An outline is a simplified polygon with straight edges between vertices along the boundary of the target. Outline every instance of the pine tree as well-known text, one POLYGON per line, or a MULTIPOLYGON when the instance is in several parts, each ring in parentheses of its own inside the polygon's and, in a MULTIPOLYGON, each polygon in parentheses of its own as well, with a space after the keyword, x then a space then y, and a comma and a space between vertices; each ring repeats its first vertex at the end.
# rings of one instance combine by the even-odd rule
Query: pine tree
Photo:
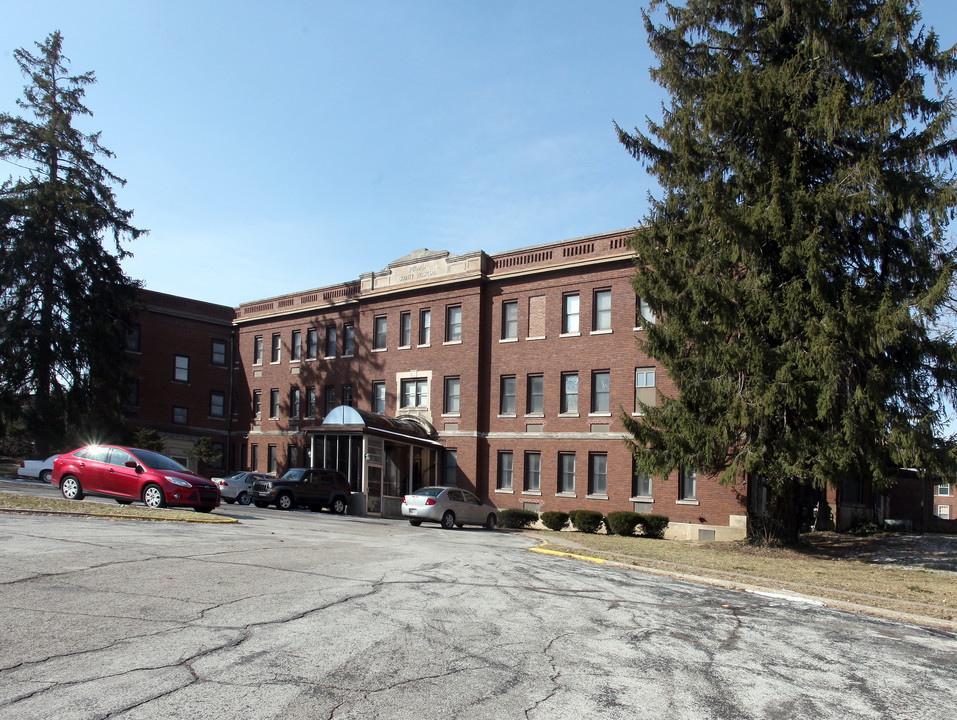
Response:
POLYGON ((649 133, 617 131, 622 144, 656 176, 663 193, 631 240, 637 257, 634 287, 658 318, 640 341, 646 353, 659 359, 677 386, 677 397, 664 397, 637 422, 623 418, 635 441, 638 469, 660 473, 687 465, 731 483, 762 477, 769 489, 767 534, 785 543, 797 539, 797 517, 791 502, 799 487, 857 479, 885 489, 902 466, 932 473, 953 470, 948 442, 942 442, 943 399, 953 393, 957 364, 954 347, 932 331, 953 280, 953 258, 945 228, 957 201, 952 163, 957 145, 949 131, 955 104, 943 87, 957 69, 955 49, 941 51, 936 33, 923 27, 914 0, 689 0, 684 7, 655 1, 644 17, 650 44, 659 62, 651 75, 671 96, 660 122, 648 121, 649 133), (656 24, 651 16, 664 7, 666 20, 656 24))
POLYGON ((112 186, 126 184, 97 161, 113 155, 100 144, 100 133, 84 134, 73 125, 77 117, 92 114, 83 104, 84 87, 96 81, 92 72, 69 76, 59 31, 37 44, 38 55, 19 48, 13 54, 28 83, 17 105, 33 119, 0 113, 0 157, 16 167, 17 173, 0 186, 0 307, 3 325, 0 337, 0 389, 6 414, 21 414, 41 456, 64 441, 68 426, 81 426, 89 433, 116 425, 124 386, 123 333, 132 316, 138 286, 121 270, 120 261, 127 253, 120 244, 143 233, 129 224, 133 213, 118 208, 112 186), (112 236, 116 252, 107 252, 102 242, 107 234, 112 236))

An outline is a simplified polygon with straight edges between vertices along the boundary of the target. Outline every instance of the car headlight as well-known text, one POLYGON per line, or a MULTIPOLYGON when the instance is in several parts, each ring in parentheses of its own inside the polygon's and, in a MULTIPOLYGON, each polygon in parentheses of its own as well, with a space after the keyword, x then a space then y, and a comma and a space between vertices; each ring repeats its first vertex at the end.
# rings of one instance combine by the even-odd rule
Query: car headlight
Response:
POLYGON ((185 487, 189 488, 192 487, 191 483, 178 478, 169 476, 165 476, 166 479, 173 484, 181 487, 185 487))

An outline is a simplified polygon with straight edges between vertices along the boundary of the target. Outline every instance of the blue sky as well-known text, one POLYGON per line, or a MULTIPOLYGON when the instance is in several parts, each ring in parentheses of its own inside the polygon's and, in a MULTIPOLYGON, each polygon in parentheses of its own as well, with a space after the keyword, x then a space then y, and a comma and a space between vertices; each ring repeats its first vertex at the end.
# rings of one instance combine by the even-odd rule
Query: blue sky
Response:
MULTIPOLYGON (((129 183, 116 191, 122 207, 135 211, 134 224, 151 232, 125 247, 133 253, 124 269, 151 289, 229 305, 353 280, 419 248, 495 252, 634 226, 642 221, 653 182, 617 141, 613 120, 629 129, 659 115, 663 95, 647 73, 654 59, 647 47, 638 2, 549 0, 274 2, 32 0, 6 4, 0 30, 0 109, 13 113, 24 83, 11 54, 59 28, 73 72, 95 71, 98 82, 87 90, 86 104, 95 114, 80 127, 103 132, 101 141, 117 155, 104 163, 129 183)), ((924 2, 925 21, 936 28, 946 46, 957 42, 952 0, 924 2)), ((0 166, 2 178, 14 169, 0 166)))

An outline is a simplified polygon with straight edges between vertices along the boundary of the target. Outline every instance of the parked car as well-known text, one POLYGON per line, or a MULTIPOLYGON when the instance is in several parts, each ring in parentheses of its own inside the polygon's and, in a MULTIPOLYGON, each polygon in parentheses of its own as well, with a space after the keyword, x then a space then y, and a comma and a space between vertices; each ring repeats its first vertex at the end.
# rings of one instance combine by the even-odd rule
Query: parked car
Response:
POLYGON ((245 471, 240 471, 224 478, 212 478, 212 480, 220 489, 222 500, 230 504, 237 502, 241 505, 249 505, 252 500, 251 493, 253 483, 258 480, 268 480, 275 479, 274 475, 245 471))
POLYGON ((86 494, 111 497, 121 504, 128 504, 140 500, 149 507, 186 506, 201 512, 209 512, 220 504, 220 490, 214 483, 193 473, 173 459, 152 451, 134 448, 100 445, 89 445, 59 456, 54 463, 52 482, 60 487, 62 495, 69 500, 82 500, 86 494))
POLYGON ((51 482, 54 464, 54 462, 60 455, 54 455, 44 460, 26 460, 22 461, 17 471, 17 475, 21 477, 33 478, 37 478, 43 482, 51 482))
POLYGON ((444 529, 460 528, 467 524, 483 526, 488 529, 493 529, 497 523, 497 509, 488 503, 484 503, 475 495, 467 490, 451 487, 430 486, 422 488, 409 495, 404 495, 401 507, 402 516, 408 517, 411 525, 418 526, 425 522, 438 522, 444 529))
POLYGON ((294 509, 297 505, 307 506, 310 510, 319 511, 325 506, 338 515, 346 511, 351 493, 349 482, 343 474, 335 470, 316 468, 293 468, 277 479, 255 481, 251 494, 252 499, 256 506, 263 508, 273 504, 279 509, 284 510, 294 509))

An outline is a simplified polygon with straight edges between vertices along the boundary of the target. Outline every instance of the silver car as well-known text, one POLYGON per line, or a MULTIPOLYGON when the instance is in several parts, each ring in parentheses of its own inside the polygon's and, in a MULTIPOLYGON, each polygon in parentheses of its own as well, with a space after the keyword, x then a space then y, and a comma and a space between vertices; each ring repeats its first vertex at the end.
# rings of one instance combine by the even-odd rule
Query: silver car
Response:
POLYGON ((54 462, 60 455, 54 455, 44 460, 28 460, 22 461, 17 471, 18 476, 32 478, 36 478, 45 483, 51 482, 54 462))
POLYGON ((408 518, 411 525, 418 526, 425 522, 438 522, 446 529, 460 528, 467 524, 483 526, 488 529, 493 529, 497 523, 497 509, 493 506, 483 502, 471 492, 459 488, 432 486, 421 488, 412 494, 404 496, 401 506, 402 515, 408 518))
POLYGON ((231 504, 237 502, 241 505, 249 505, 252 499, 250 493, 253 483, 258 480, 272 480, 276 477, 268 474, 246 471, 240 471, 224 478, 213 478, 212 482, 219 486, 222 498, 225 502, 231 504))

